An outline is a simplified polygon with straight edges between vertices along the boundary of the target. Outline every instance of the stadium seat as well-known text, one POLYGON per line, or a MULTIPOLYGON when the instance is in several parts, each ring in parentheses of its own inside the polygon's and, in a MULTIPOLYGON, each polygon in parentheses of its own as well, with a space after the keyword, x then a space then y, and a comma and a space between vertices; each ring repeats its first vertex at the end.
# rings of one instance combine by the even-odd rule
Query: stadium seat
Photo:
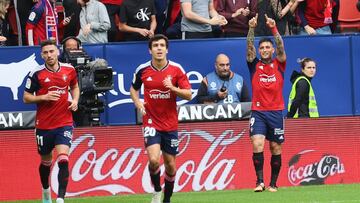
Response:
POLYGON ((340 0, 340 7, 338 19, 338 25, 342 33, 347 32, 360 32, 360 12, 356 9, 357 0, 340 0))

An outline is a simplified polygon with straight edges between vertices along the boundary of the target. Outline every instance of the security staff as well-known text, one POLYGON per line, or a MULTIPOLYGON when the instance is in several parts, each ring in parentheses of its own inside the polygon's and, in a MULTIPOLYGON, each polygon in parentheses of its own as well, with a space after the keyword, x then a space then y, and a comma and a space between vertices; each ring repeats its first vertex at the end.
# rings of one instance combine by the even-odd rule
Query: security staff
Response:
POLYGON ((309 117, 319 117, 317 105, 314 92, 311 83, 312 78, 315 76, 316 70, 316 65, 315 61, 310 58, 305 58, 300 60, 301 68, 301 73, 294 71, 291 76, 291 82, 293 83, 291 92, 289 96, 288 111, 287 116, 288 118, 309 117))

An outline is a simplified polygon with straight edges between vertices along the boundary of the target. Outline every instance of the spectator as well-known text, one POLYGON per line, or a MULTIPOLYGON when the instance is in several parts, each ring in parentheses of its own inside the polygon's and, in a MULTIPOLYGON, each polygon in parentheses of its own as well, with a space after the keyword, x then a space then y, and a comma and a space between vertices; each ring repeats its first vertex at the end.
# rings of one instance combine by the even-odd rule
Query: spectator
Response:
POLYGON ((165 0, 154 0, 154 3, 156 11, 156 19, 157 25, 155 31, 156 34, 163 34, 165 29, 165 23, 168 13, 170 13, 172 12, 168 10, 170 2, 171 1, 165 0))
POLYGON ((165 21, 164 28, 164 32, 166 36, 170 39, 181 39, 181 17, 182 19, 181 10, 180 0, 174 0, 169 2, 167 10, 167 17, 165 21))
POLYGON ((300 61, 301 67, 301 73, 297 72, 298 71, 293 71, 290 81, 293 83, 291 91, 289 96, 288 111, 287 116, 288 118, 309 117, 319 117, 315 95, 311 83, 312 78, 315 76, 316 70, 316 65, 315 61, 310 58, 305 58, 300 61))
POLYGON ((10 0, 0 0, 0 46, 4 46, 7 45, 7 42, 9 34, 9 24, 6 18, 7 9, 8 9, 10 4, 10 0))
POLYGON ((40 0, 14 0, 14 4, 17 15, 17 21, 18 37, 18 41, 20 46, 25 45, 27 45, 28 42, 26 28, 27 23, 32 7, 40 0))
POLYGON ((101 1, 105 6, 107 10, 109 17, 111 25, 111 27, 108 31, 108 40, 109 42, 113 42, 117 41, 117 34, 118 28, 117 28, 115 20, 116 16, 120 17, 119 16, 120 10, 121 3, 122 5, 123 0, 101 0, 101 1))
POLYGON ((332 33, 340 33, 340 28, 338 26, 338 19, 340 8, 340 0, 333 0, 335 3, 333 8, 332 9, 332 18, 333 22, 330 26, 330 28, 332 33))
POLYGON ((301 20, 301 24, 302 28, 299 34, 302 35, 329 34, 332 34, 330 26, 333 22, 332 15, 332 10, 336 3, 332 0, 305 0, 299 4, 299 15, 301 20))
POLYGON ((257 1, 241 0, 236 1, 230 0, 218 0, 216 9, 219 14, 225 17, 228 22, 224 27, 223 37, 243 37, 247 36, 248 30, 249 29, 248 24, 249 19, 255 16, 256 12, 256 7, 257 1))
POLYGON ((67 17, 59 25, 57 19, 57 14, 54 8, 54 0, 39 0, 31 10, 31 12, 28 18, 28 21, 26 25, 26 32, 28 41, 28 45, 32 46, 35 45, 39 45, 42 41, 47 40, 53 40, 58 43, 58 25, 65 26, 69 23, 71 18, 67 17))
POLYGON ((257 9, 259 16, 258 25, 255 30, 255 36, 271 36, 272 34, 270 30, 266 28, 266 23, 265 14, 270 18, 274 19, 278 30, 281 35, 288 35, 292 34, 289 27, 289 22, 295 20, 293 14, 298 4, 298 2, 294 0, 271 0, 267 1, 258 1, 257 5, 257 9))
POLYGON ((120 9, 120 20, 119 27, 120 31, 124 32, 124 37, 125 41, 143 41, 153 37, 154 35, 157 24, 156 19, 156 11, 154 3, 154 0, 149 0, 145 1, 141 0, 124 0, 122 5, 120 9))
POLYGON ((214 7, 213 0, 180 0, 181 3, 182 19, 181 23, 182 39, 208 38, 213 37, 212 28, 211 26, 217 26, 221 25, 222 26, 227 24, 225 17, 218 14, 214 7))
POLYGON ((79 21, 80 23, 79 17, 81 10, 81 6, 78 4, 77 4, 76 0, 63 0, 62 2, 64 9, 65 13, 65 17, 71 17, 71 20, 69 24, 64 28, 63 39, 64 39, 71 36, 77 36, 79 31, 80 25, 79 21))
POLYGON ((230 66, 230 60, 227 55, 223 54, 219 54, 216 58, 215 66, 215 70, 207 75, 203 80, 198 91, 198 103, 231 103, 246 102, 250 101, 249 93, 247 88, 244 82, 243 77, 231 71, 230 66))
POLYGON ((77 37, 81 42, 86 43, 107 43, 108 41, 107 31, 111 28, 109 17, 106 8, 103 3, 99 2, 96 0, 76 0, 81 5, 82 9, 80 13, 80 26, 81 28, 78 36, 77 37))

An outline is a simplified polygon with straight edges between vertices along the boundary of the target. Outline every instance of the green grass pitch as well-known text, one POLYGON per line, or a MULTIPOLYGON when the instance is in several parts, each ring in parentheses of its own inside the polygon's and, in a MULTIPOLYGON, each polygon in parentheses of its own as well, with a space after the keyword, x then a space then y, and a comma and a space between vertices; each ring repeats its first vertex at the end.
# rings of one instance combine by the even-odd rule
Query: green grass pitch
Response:
MULTIPOLYGON (((360 203, 360 184, 338 184, 336 185, 301 186, 297 187, 281 187, 278 192, 272 193, 265 191, 261 193, 255 193, 248 189, 240 190, 210 191, 204 192, 188 192, 174 193, 172 200, 172 203, 245 203, 323 203, 360 203)), ((149 203, 151 200, 151 194, 147 194, 143 195, 121 195, 102 197, 72 198, 68 198, 64 201, 67 203, 149 203)), ((30 203, 41 202, 38 200, 36 201, 15 201, 18 203, 30 203)))

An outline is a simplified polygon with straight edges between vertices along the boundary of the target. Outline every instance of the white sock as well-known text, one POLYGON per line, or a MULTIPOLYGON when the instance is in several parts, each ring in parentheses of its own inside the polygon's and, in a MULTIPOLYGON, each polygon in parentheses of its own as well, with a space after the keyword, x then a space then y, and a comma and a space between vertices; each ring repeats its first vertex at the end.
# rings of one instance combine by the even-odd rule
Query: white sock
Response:
POLYGON ((56 201, 56 203, 64 203, 64 199, 60 198, 57 198, 56 201))

